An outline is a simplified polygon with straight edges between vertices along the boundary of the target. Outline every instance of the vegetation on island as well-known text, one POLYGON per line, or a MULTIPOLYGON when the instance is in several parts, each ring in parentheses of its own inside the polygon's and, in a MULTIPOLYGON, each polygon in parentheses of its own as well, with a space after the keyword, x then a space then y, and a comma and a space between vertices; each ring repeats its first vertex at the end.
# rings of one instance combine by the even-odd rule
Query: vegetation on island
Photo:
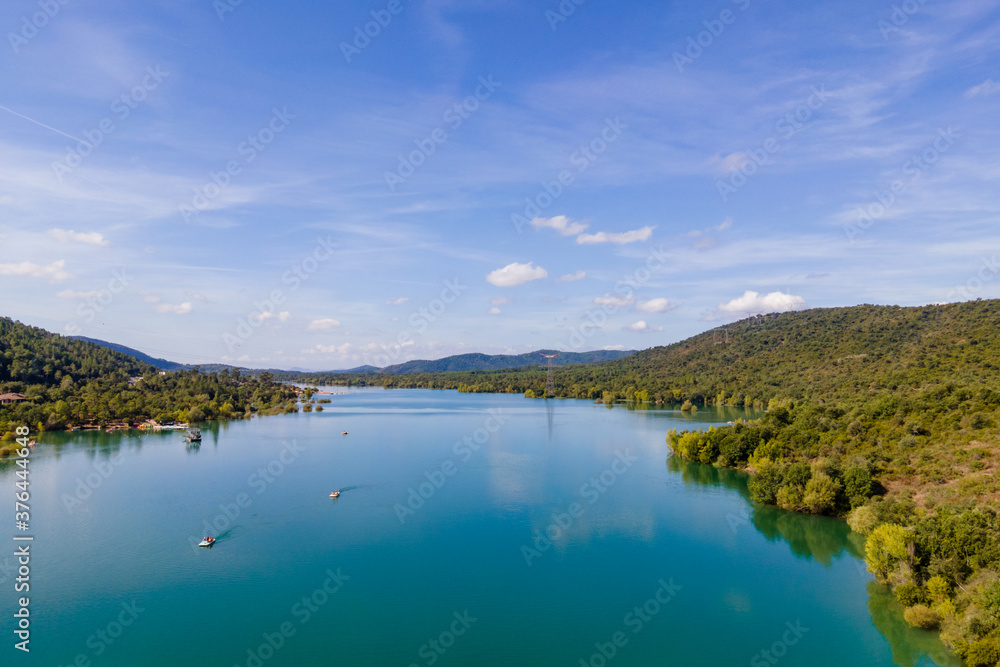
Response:
POLYGON ((266 374, 246 378, 236 370, 205 374, 195 370, 162 373, 152 366, 127 355, 90 342, 61 336, 5 318, 0 318, 0 394, 20 394, 24 400, 0 406, 0 449, 13 438, 13 429, 21 423, 33 430, 55 430, 78 426, 102 426, 118 423, 132 424, 149 419, 165 422, 193 422, 205 420, 242 418, 257 413, 295 411, 295 393, 292 388, 276 382, 266 374))

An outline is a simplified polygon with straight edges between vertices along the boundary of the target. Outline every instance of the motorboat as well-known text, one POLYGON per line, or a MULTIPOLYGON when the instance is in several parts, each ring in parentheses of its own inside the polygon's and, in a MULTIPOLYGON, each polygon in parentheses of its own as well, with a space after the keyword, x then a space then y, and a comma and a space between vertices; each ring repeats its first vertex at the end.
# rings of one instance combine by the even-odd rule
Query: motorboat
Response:
POLYGON ((194 427, 188 429, 183 437, 189 443, 197 442, 201 442, 202 436, 200 429, 194 427))
POLYGON ((342 493, 338 490, 336 490, 332 492, 331 491, 330 498, 339 498, 340 493, 342 493))
POLYGON ((342 435, 346 436, 347 434, 348 436, 348 431, 344 430, 343 432, 342 430, 342 435))
POLYGON ((209 536, 204 538, 198 545, 200 547, 212 547, 215 542, 215 538, 209 536))

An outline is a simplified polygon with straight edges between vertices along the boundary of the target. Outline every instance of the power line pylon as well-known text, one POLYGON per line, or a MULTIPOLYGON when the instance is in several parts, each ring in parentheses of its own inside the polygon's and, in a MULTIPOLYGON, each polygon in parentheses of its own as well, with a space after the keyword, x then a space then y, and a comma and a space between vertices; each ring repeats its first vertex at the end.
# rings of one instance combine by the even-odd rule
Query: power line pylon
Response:
POLYGON ((547 377, 546 392, 547 396, 555 394, 554 380, 553 359, 557 357, 559 353, 556 353, 551 355, 543 354, 541 355, 547 359, 547 377))

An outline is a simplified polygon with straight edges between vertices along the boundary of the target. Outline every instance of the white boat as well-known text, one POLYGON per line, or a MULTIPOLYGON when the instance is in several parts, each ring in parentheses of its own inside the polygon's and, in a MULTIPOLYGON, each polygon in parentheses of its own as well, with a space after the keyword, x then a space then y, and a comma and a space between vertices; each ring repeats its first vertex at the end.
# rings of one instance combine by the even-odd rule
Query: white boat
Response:
POLYGON ((215 538, 211 537, 205 537, 198 546, 201 547, 210 547, 215 543, 215 538))
POLYGON ((339 490, 335 490, 330 494, 330 498, 338 498, 341 492, 339 490))

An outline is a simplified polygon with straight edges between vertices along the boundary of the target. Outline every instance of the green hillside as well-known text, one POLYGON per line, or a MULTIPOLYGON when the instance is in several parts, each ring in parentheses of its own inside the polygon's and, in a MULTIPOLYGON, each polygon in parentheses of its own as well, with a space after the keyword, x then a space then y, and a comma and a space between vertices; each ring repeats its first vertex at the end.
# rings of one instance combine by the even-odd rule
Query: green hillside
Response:
POLYGON ((197 421, 208 419, 241 417, 260 411, 294 409, 294 391, 264 375, 251 378, 241 376, 239 372, 201 373, 196 369, 161 374, 158 369, 127 354, 87 341, 61 336, 5 318, 0 318, 0 394, 21 394, 25 400, 0 406, 0 435, 9 442, 15 425, 24 424, 33 429, 61 429, 76 425, 102 425, 114 422, 135 422, 151 418, 167 421, 197 421))

